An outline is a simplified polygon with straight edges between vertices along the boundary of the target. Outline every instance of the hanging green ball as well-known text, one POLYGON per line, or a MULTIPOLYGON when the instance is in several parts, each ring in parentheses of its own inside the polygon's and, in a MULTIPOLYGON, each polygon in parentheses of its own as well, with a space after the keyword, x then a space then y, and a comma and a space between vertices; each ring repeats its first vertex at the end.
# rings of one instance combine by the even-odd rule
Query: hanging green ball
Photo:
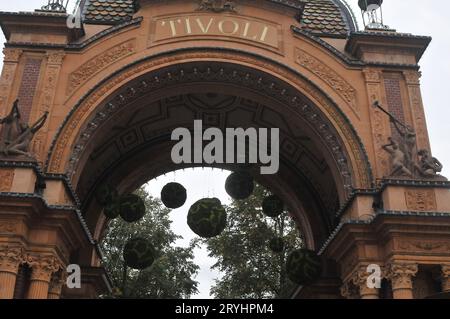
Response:
POLYGON ((269 241, 269 247, 271 251, 275 253, 279 253, 283 252, 285 246, 284 241, 284 239, 280 237, 275 237, 269 241))
POLYGON ((161 192, 161 200, 166 207, 172 209, 176 209, 182 207, 185 203, 187 199, 187 192, 185 188, 181 184, 177 183, 170 183, 165 185, 161 192))
POLYGON ((233 172, 226 180, 225 188, 227 192, 233 199, 238 200, 242 200, 247 198, 253 193, 255 185, 254 184, 254 180, 252 176, 247 172, 245 171, 233 172))
POLYGON ((156 256, 156 251, 152 244, 148 240, 141 238, 134 238, 127 242, 124 248, 123 255, 124 260, 127 266, 133 269, 140 270, 145 269, 149 267, 154 263, 156 256))
POLYGON ((211 238, 219 235, 225 229, 227 222, 227 215, 225 210, 220 201, 216 198, 206 198, 198 201, 191 206, 188 215, 188 224, 192 231, 201 237, 206 238, 211 238))
POLYGON ((305 249, 300 249, 292 252, 288 257, 286 265, 287 274, 289 279, 293 282, 300 285, 309 285, 315 282, 320 278, 322 271, 322 262, 320 257, 313 251, 305 249))
POLYGON ((102 206, 106 206, 114 202, 118 197, 118 193, 116 189, 107 184, 102 184, 97 190, 95 194, 97 202, 102 206))
POLYGON ((120 215, 126 222, 131 223, 136 222, 143 218, 146 212, 145 204, 141 197, 137 195, 133 194, 127 194, 129 195, 124 195, 120 197, 120 215))
POLYGON ((275 218, 282 214, 284 210, 284 204, 282 200, 278 197, 275 195, 271 195, 266 197, 265 197, 262 204, 263 212, 266 215, 270 217, 275 218))
POLYGON ((105 207, 103 211, 104 215, 109 219, 116 219, 120 214, 120 205, 119 201, 116 200, 116 201, 106 206, 105 207))

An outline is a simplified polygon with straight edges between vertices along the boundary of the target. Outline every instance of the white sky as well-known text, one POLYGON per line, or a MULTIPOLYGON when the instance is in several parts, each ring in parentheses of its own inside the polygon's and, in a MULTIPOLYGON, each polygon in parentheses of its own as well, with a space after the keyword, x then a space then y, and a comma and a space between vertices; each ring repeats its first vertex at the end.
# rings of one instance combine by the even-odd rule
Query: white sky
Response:
MULTIPOLYGON (((385 0, 383 6, 385 23, 400 32, 412 33, 418 35, 433 36, 433 41, 420 62, 423 74, 422 81, 422 90, 425 109, 433 153, 444 165, 443 175, 450 176, 449 122, 450 118, 450 105, 448 105, 448 94, 450 90, 450 37, 448 33, 450 29, 450 20, 447 15, 450 10, 450 0, 433 0, 429 1, 417 0, 385 0)), ((182 183, 188 190, 188 201, 183 208, 173 211, 171 216, 174 221, 174 231, 178 234, 184 236, 184 240, 180 241, 179 245, 185 245, 193 236, 186 223, 187 210, 190 205, 200 198, 212 196, 220 198, 224 204, 229 203, 229 198, 224 190, 224 182, 229 173, 218 170, 204 169, 175 172, 149 183, 147 188, 153 196, 159 197, 160 191, 166 183, 174 181, 182 183)), ((201 249, 196 252, 196 261, 202 268, 197 279, 200 283, 200 293, 197 298, 209 298, 209 287, 218 274, 208 270, 214 261, 208 257, 205 249, 201 249)), ((46 0, 0 0, 0 11, 28 11, 38 8, 47 2, 46 0)), ((347 0, 353 9, 361 27, 360 11, 357 6, 357 0, 347 0)), ((4 35, 0 33, 0 44, 5 42, 4 35)), ((77 1, 69 0, 72 6, 77 1)), ((0 69, 3 62, 0 58, 0 69)))

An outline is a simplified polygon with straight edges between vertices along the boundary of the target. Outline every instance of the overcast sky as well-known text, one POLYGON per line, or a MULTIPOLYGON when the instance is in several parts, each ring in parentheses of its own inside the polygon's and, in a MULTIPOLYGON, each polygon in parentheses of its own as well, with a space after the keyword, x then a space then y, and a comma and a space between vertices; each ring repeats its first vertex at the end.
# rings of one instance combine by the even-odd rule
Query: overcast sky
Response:
MULTIPOLYGON (((383 6, 385 23, 400 32, 412 33, 418 35, 433 36, 433 41, 420 62, 422 73, 422 91, 433 153, 445 166, 443 174, 450 176, 450 161, 449 134, 450 107, 447 94, 450 90, 450 38, 449 34, 450 24, 448 17, 450 10, 450 0, 433 0, 429 1, 417 0, 385 0, 383 6)), ((217 170, 206 169, 204 170, 189 170, 169 174, 149 183, 147 188, 154 196, 158 196, 165 183, 175 181, 182 183, 188 189, 189 195, 187 204, 182 208, 172 212, 174 223, 174 230, 185 238, 178 244, 183 245, 194 237, 186 224, 187 208, 197 200, 203 197, 215 196, 221 199, 223 203, 229 203, 229 198, 224 190, 224 183, 228 173, 217 170)), ((208 258, 205 249, 201 249, 196 252, 196 261, 202 268, 198 278, 201 284, 199 298, 205 298, 209 297, 209 288, 212 281, 218 274, 208 269, 214 261, 208 258)), ((0 11, 27 11, 35 9, 43 5, 46 0, 0 0, 0 11)), ((357 6, 357 0, 348 0, 360 22, 360 12, 357 6)), ((4 36, 0 33, 0 43, 4 43, 4 36)), ((72 6, 77 1, 69 0, 72 6)), ((3 63, 0 58, 0 68, 3 63)), ((361 29, 363 24, 359 22, 361 29)))

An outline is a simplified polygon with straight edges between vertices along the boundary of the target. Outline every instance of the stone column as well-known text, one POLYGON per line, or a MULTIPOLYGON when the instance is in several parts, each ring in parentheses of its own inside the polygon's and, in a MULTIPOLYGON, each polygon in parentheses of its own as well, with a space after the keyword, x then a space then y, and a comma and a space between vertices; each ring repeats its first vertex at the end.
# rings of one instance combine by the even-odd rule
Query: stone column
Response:
POLYGON ((441 273, 442 281, 442 290, 445 292, 450 292, 450 264, 448 265, 442 265, 442 275, 441 273))
POLYGON ((359 295, 361 299, 379 299, 379 289, 377 288, 371 288, 368 284, 368 282, 370 282, 369 278, 372 274, 367 271, 367 267, 366 266, 362 266, 356 270, 352 278, 352 281, 355 286, 359 289, 359 295))
POLYGON ((29 259, 29 263, 32 269, 31 280, 30 285, 27 296, 27 299, 46 299, 48 298, 50 282, 52 277, 53 273, 57 272, 60 268, 57 261, 55 257, 48 256, 46 257, 32 257, 29 259))
POLYGON ((418 270, 418 264, 400 263, 392 263, 389 268, 387 278, 391 280, 394 299, 413 299, 413 287, 412 278, 417 274, 418 270))
POLYGON ((57 273, 52 276, 50 283, 48 295, 48 299, 60 299, 63 286, 65 284, 66 280, 65 276, 63 276, 63 273, 57 273))
POLYGON ((20 264, 23 262, 23 249, 5 246, 0 248, 0 299, 13 299, 16 279, 20 264))

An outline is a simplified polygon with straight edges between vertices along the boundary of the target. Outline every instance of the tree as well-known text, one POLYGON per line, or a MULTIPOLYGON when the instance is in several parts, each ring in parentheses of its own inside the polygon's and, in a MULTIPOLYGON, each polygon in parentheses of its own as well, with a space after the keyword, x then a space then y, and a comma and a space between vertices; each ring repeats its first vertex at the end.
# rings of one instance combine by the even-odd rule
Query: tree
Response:
POLYGON ((302 247, 302 241, 298 230, 292 218, 286 213, 275 219, 267 217, 262 213, 262 200, 270 193, 258 184, 253 194, 248 199, 240 201, 233 201, 231 205, 227 207, 228 219, 228 225, 224 232, 217 237, 205 241, 211 257, 216 258, 218 262, 212 267, 222 272, 223 276, 220 280, 216 280, 211 292, 214 297, 222 299, 247 298, 261 299, 266 298, 280 298, 287 297, 296 286, 286 278, 285 262, 290 251, 302 247), (283 237, 286 249, 281 253, 274 253, 269 248, 269 241, 275 237, 283 237))
POLYGON ((193 262, 194 256, 193 250, 198 245, 194 241, 187 248, 173 247, 174 243, 181 237, 172 232, 169 216, 170 210, 164 207, 160 201, 151 197, 142 187, 135 193, 144 199, 147 213, 143 219, 136 223, 128 224, 119 218, 110 222, 108 231, 101 245, 104 254, 105 265, 115 287, 120 289, 123 298, 150 298, 154 299, 173 298, 188 298, 197 292, 198 282, 191 279, 198 273, 199 267, 193 262), (140 271, 124 269, 123 254, 123 249, 127 241, 135 236, 150 240, 158 252, 157 258, 150 268, 140 271))

